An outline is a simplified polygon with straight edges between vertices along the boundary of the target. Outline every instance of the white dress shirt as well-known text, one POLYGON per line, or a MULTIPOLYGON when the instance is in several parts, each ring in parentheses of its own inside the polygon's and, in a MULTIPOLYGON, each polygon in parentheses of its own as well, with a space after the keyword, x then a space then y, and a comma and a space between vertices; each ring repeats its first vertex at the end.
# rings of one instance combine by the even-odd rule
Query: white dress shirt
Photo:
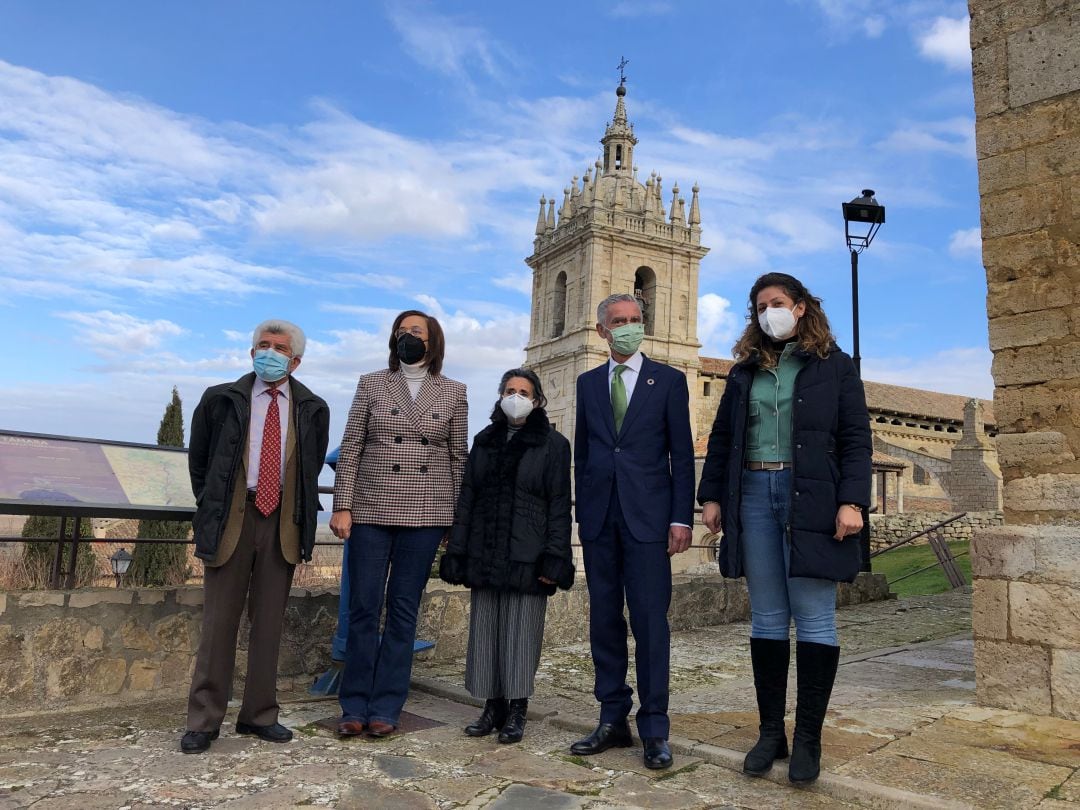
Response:
POLYGON ((609 397, 612 383, 615 374, 614 370, 617 365, 623 365, 627 368, 622 372, 621 376, 626 392, 626 399, 628 407, 633 395, 643 362, 643 356, 639 349, 623 363, 617 362, 613 357, 609 357, 608 379, 609 397))
MULTIPOLYGON (((256 376, 252 392, 248 447, 247 488, 252 491, 257 488, 264 428, 267 412, 272 398, 269 392, 271 386, 256 376)), ((281 444, 280 453, 281 475, 280 481, 284 486, 285 476, 285 453, 288 425, 290 387, 287 380, 277 386, 280 393, 277 399, 281 429, 281 444)))

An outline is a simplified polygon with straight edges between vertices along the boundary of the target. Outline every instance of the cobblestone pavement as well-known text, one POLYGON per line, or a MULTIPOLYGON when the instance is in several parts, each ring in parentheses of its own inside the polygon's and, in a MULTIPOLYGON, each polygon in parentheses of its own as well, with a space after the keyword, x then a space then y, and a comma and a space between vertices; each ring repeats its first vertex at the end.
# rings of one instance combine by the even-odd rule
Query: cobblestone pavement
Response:
POLYGON ((308 806, 351 808, 764 808, 925 807, 1080 808, 1080 723, 974 707, 969 598, 963 594, 903 600, 846 608, 840 614, 843 656, 824 738, 823 776, 812 790, 788 787, 785 767, 778 765, 768 779, 750 779, 737 772, 743 753, 753 739, 754 712, 745 623, 678 633, 673 642, 672 705, 674 769, 658 774, 642 767, 639 748, 614 750, 588 760, 568 755, 569 744, 596 721, 587 644, 546 650, 524 742, 511 746, 464 737, 460 728, 478 713, 461 687, 462 662, 418 662, 407 710, 411 729, 385 740, 338 740, 324 722, 336 714, 336 702, 286 695, 281 720, 298 732, 292 744, 273 745, 232 733, 232 711, 209 755, 185 756, 178 751, 184 705, 175 701, 72 713, 0 718, 0 810, 11 808, 270 808, 308 806))

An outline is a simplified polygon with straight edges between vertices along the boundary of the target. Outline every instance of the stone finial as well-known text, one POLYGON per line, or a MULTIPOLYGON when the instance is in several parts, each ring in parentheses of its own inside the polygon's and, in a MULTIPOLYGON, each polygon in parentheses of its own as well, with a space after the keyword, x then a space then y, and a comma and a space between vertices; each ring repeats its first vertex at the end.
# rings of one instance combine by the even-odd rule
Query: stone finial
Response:
POLYGON ((571 197, 571 186, 564 187, 564 199, 559 212, 559 224, 562 224, 564 220, 568 220, 572 216, 571 197))
POLYGON ((655 191, 655 201, 658 215, 661 220, 666 219, 667 215, 666 209, 663 201, 662 182, 662 177, 658 173, 656 176, 655 191))
POLYGON ((553 196, 548 202, 548 208, 546 222, 546 231, 551 232, 555 230, 555 200, 553 196))
POLYGON ((672 200, 670 212, 670 221, 672 224, 679 223, 685 226, 685 218, 681 212, 679 202, 679 187, 677 182, 673 185, 672 192, 672 200))
POLYGON ((695 182, 692 188, 692 197, 688 222, 691 227, 700 226, 701 222, 699 203, 699 185, 695 182))
POLYGON ((539 212, 535 232, 537 236, 544 234, 546 230, 546 225, 545 210, 547 203, 546 197, 542 196, 539 201, 539 212))
POLYGON ((600 181, 602 176, 602 163, 600 159, 597 159, 594 164, 595 170, 595 176, 592 189, 592 201, 594 205, 601 205, 603 201, 600 181))

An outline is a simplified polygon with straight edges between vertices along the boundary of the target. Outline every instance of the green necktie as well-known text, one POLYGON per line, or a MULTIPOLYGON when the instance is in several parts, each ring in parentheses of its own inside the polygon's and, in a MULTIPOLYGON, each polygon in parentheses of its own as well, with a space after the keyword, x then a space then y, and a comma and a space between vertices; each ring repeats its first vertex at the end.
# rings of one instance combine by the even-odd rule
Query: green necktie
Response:
POLYGON ((616 434, 620 431, 627 409, 627 398, 625 385, 621 376, 628 366, 621 364, 615 366, 614 370, 614 374, 611 385, 611 400, 616 434))

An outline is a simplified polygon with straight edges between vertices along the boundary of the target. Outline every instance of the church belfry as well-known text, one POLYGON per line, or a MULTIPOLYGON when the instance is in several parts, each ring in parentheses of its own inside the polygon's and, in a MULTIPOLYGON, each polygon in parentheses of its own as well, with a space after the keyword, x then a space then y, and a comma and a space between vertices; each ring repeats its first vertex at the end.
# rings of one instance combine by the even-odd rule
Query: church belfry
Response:
POLYGON ((677 183, 672 187, 669 205, 665 204, 662 179, 655 171, 641 184, 633 154, 638 141, 626 111, 624 81, 617 87, 615 112, 602 137, 603 156, 566 187, 556 215, 556 198, 540 197, 533 252, 525 261, 533 271, 531 325, 525 364, 538 373, 549 401, 548 414, 556 428, 569 437, 573 436, 575 382, 578 375, 607 359, 607 344, 595 333, 596 305, 611 293, 633 294, 642 306, 646 329, 642 350, 650 357, 686 372, 691 394, 691 409, 695 409, 700 345, 696 336, 699 262, 709 249, 700 245, 701 225, 698 185, 693 185, 689 211, 677 183))

